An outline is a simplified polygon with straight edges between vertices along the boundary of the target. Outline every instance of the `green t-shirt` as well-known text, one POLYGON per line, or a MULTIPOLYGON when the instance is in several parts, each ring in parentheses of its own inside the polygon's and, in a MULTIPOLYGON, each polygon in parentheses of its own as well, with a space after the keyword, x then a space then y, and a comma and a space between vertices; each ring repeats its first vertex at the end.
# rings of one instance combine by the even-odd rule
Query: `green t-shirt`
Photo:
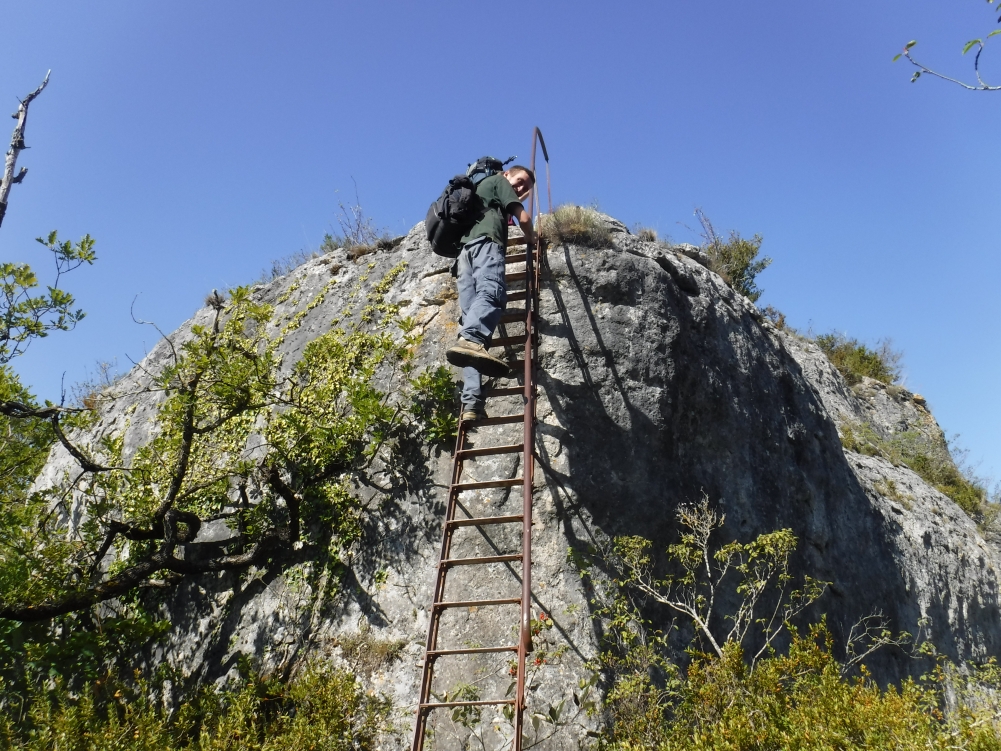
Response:
POLYGON ((482 236, 488 236, 502 247, 506 247, 508 218, 512 204, 521 204, 520 200, 508 181, 503 174, 497 174, 486 178, 479 183, 476 190, 484 205, 483 212, 468 234, 462 238, 463 245, 482 236))

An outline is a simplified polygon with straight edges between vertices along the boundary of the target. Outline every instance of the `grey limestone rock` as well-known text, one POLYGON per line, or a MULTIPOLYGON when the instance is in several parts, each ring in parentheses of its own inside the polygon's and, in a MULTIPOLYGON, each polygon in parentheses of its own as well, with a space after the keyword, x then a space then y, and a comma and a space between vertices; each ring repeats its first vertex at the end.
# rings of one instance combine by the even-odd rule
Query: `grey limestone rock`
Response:
MULTIPOLYGON (((880 610, 894 630, 924 631, 953 659, 981 659, 999 652, 997 549, 955 505, 907 469, 842 450, 838 425, 863 421, 884 436, 916 430, 935 443, 942 433, 923 405, 910 394, 867 381, 851 389, 814 344, 778 330, 752 305, 694 258, 693 250, 640 241, 615 222, 612 247, 596 250, 564 245, 548 249, 542 294, 533 575, 536 606, 555 623, 540 645, 563 654, 537 669, 541 688, 530 699, 537 708, 569 695, 597 648, 597 630, 583 581, 566 554, 618 535, 647 536, 660 552, 678 537, 676 509, 705 495, 727 515, 726 536, 745 541, 762 532, 789 527, 799 539, 795 570, 831 583, 807 615, 812 620, 824 613, 839 639, 861 617, 880 610)), ((398 710, 399 738, 386 738, 386 747, 406 746, 418 682, 450 464, 449 450, 430 446, 413 463, 410 488, 385 493, 378 474, 356 478, 356 492, 367 501, 366 537, 341 580, 303 586, 288 574, 293 569, 211 577, 182 585, 164 606, 174 624, 171 638, 153 657, 168 660, 193 680, 220 680, 233 670, 238 653, 251 653, 272 669, 285 669, 310 653, 346 662, 372 689, 389 694, 398 710)), ((301 312, 332 277, 338 281, 282 347, 288 363, 294 362, 310 339, 325 331, 362 275, 376 281, 401 260, 409 262, 386 298, 417 319, 425 334, 417 365, 438 364, 455 335, 458 310, 448 263, 430 253, 420 224, 395 247, 352 259, 343 250, 318 258, 253 292, 275 305, 279 319, 301 312)), ((514 612, 452 612, 445 630, 453 644, 489 643, 497 633, 511 636, 514 612)), ((146 438, 155 401, 125 402, 102 416, 96 431, 124 430, 133 448, 146 438)), ((517 580, 503 563, 478 576, 456 576, 449 586, 456 600, 510 593, 517 580)), ((439 692, 471 675, 485 676, 480 687, 505 689, 507 676, 501 669, 469 665, 441 670, 439 692)), ((878 653, 872 667, 881 680, 895 680, 915 670, 912 660, 901 650, 878 653)), ((467 500, 471 511, 503 513, 521 503, 516 494, 485 490, 467 500)), ((499 532, 464 537, 457 543, 462 554, 501 549, 515 542, 499 532)), ((518 461, 509 455, 473 464, 473 477, 519 476, 518 461)), ((588 723, 583 721, 546 741, 545 748, 575 748, 588 723)), ((51 481, 66 472, 71 460, 57 448, 39 482, 51 481)), ((160 344, 141 365, 153 371, 162 365, 167 345, 160 344)), ((489 405, 494 414, 518 411, 520 396, 489 405)), ((175 343, 209 313, 206 308, 171 336, 175 343)), ((501 440, 503 426, 481 428, 476 440, 501 440)), ((127 378, 144 379, 140 368, 127 378)))

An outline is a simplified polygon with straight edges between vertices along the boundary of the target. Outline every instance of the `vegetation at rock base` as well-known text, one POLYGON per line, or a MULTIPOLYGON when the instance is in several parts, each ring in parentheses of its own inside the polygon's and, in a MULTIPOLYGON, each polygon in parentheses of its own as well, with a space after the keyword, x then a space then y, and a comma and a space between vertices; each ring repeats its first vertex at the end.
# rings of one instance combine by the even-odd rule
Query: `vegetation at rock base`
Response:
POLYGON ((639 669, 619 678, 612 693, 612 725, 599 741, 598 748, 609 751, 705 749, 715 751, 749 751, 763 749, 815 749, 984 750, 1001 748, 1001 738, 998 734, 996 701, 992 695, 1001 685, 993 664, 977 672, 976 686, 967 693, 960 692, 958 705, 946 712, 950 671, 937 668, 921 681, 905 680, 900 687, 880 688, 862 667, 857 675, 845 676, 842 663, 833 656, 831 634, 824 623, 813 625, 805 636, 794 631, 787 651, 763 658, 751 670, 740 647, 728 643, 723 656, 696 654, 684 676, 661 682, 639 669))
POLYGON ((750 238, 745 238, 735 231, 731 230, 728 237, 724 240, 701 209, 696 209, 695 213, 701 225, 703 241, 702 250, 705 254, 710 269, 720 275, 733 289, 746 297, 752 302, 757 301, 764 291, 756 286, 756 277, 772 263, 772 259, 767 257, 757 259, 763 239, 759 233, 750 238))
POLYGON ((0 747, 19 751, 86 750, 153 751, 195 749, 203 751, 284 751, 288 749, 314 749, 318 751, 364 751, 377 748, 378 734, 386 728, 390 706, 385 699, 367 694, 353 675, 346 671, 316 664, 308 666, 290 681, 267 679, 246 670, 240 680, 228 689, 200 688, 181 693, 165 706, 163 691, 172 684, 166 679, 155 686, 135 675, 126 680, 113 673, 102 675, 74 692, 68 691, 60 678, 53 681, 51 689, 34 689, 22 704, 0 714, 0 747))
MULTIPOLYGON (((870 678, 864 662, 877 649, 906 646, 912 639, 906 634, 893 635, 878 613, 860 620, 849 634, 842 658, 835 657, 832 635, 823 619, 802 632, 784 619, 780 628, 789 635, 784 645, 774 639, 779 627, 774 615, 799 612, 819 596, 818 583, 805 580, 799 589, 791 589, 786 565, 797 540, 785 530, 764 534, 748 543, 712 541, 724 522, 704 501, 681 509, 682 542, 668 547, 669 573, 656 576, 649 540, 619 537, 603 555, 614 577, 608 581, 593 571, 590 557, 572 554, 589 584, 603 636, 603 648, 593 667, 605 677, 607 688, 603 710, 608 724, 596 743, 604 751, 707 749, 733 751, 765 749, 1001 749, 999 730, 1001 673, 993 662, 960 670, 939 658, 924 679, 882 688, 870 678), (696 634, 688 650, 690 661, 684 669, 671 659, 669 636, 673 625, 663 630, 646 613, 653 604, 668 605, 696 634), (730 591, 739 594, 738 608, 724 613, 718 603, 728 576, 730 591)), ((926 643, 916 652, 931 657, 935 651, 926 643)))
POLYGON ((595 248, 609 247, 610 241, 610 231, 595 209, 572 204, 563 204, 554 209, 552 214, 542 215, 540 231, 557 244, 563 243, 595 248))
POLYGON ((850 385, 858 383, 865 377, 870 377, 891 386, 899 381, 901 373, 900 365, 901 353, 893 349, 888 339, 879 343, 878 348, 874 350, 857 340, 836 332, 819 335, 814 339, 817 344, 850 385))

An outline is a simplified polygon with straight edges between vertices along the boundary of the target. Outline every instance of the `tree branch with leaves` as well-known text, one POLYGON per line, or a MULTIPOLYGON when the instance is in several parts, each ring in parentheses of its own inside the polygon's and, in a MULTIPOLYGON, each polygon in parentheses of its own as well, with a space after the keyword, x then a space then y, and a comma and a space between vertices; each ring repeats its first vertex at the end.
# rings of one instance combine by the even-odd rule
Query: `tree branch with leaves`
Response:
MULTIPOLYGON (((981 56, 985 49, 988 41, 995 36, 1001 33, 1001 29, 993 31, 984 37, 973 39, 965 43, 962 49, 962 54, 966 55, 972 50, 976 49, 973 65, 976 83, 969 83, 953 77, 948 76, 928 67, 914 58, 912 50, 917 44, 916 40, 909 41, 904 47, 902 51, 893 57, 893 63, 904 57, 917 70, 912 74, 911 83, 918 81, 922 75, 929 75, 958 85, 965 89, 972 91, 996 91, 1001 90, 1001 85, 990 85, 983 80, 980 67, 981 56)), ((1001 14, 1001 0, 994 8, 1001 14)), ((987 0, 988 4, 994 5, 995 0, 987 0)), ((1001 15, 997 22, 1001 23, 1001 15)))
POLYGON ((18 513, 0 520, 0 617, 32 622, 79 610, 142 588, 169 586, 189 577, 274 563, 350 545, 361 533, 361 504, 349 491, 347 476, 364 470, 410 416, 407 406, 422 377, 410 379, 407 363, 419 338, 410 322, 397 318, 394 307, 382 304, 382 283, 369 292, 370 326, 334 329, 308 343, 298 363, 285 369, 278 348, 282 338, 268 335, 274 311, 244 288, 233 290, 229 300, 216 299, 207 322, 193 325, 187 341, 171 344, 167 366, 120 393, 106 392, 98 400, 104 411, 117 403, 124 408, 141 400, 160 399, 147 439, 127 447, 123 432, 92 435, 97 412, 57 410, 44 417, 77 468, 49 487, 34 490, 12 503, 18 513), (199 541, 199 531, 212 522, 227 528, 223 541, 199 541), (397 375, 390 389, 376 387, 376 375, 390 371, 397 375))

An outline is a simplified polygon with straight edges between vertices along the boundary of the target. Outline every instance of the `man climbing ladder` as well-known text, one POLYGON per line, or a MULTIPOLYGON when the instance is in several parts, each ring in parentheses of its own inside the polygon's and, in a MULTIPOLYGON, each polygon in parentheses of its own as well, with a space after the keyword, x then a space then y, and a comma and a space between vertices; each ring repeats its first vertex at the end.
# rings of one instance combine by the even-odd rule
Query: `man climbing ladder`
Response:
MULTIPOLYGON (((496 385, 484 393, 479 370, 473 370, 476 405, 489 398, 521 402, 522 411, 493 417, 467 416, 465 391, 448 493, 439 560, 435 572, 426 645, 419 686, 412 751, 424 751, 426 740, 433 739, 431 747, 451 747, 447 738, 431 727, 432 715, 448 712, 453 719, 447 726, 479 716, 480 709, 493 706, 511 721, 508 743, 512 751, 522 750, 526 698, 526 658, 532 651, 531 613, 532 591, 531 551, 535 429, 535 389, 539 264, 545 241, 537 242, 531 221, 534 195, 526 212, 519 201, 500 202, 502 225, 496 236, 473 228, 462 253, 486 234, 499 267, 488 280, 501 290, 498 308, 478 332, 484 344, 499 323, 524 326, 523 332, 505 336, 495 344, 524 347, 523 358, 512 371, 505 362, 502 377, 521 380, 520 385, 496 385), (486 668, 485 676, 514 678, 511 690, 495 685, 482 696, 468 681, 477 670, 468 660, 510 660, 486 668), (526 237, 507 241, 505 211, 516 211, 526 237), (524 308, 503 312, 507 282, 523 281, 526 289, 513 292, 509 298, 524 301, 524 308), (475 446, 470 442, 470 431, 477 433, 475 446), (515 427, 520 438, 504 432, 515 427), (511 591, 509 584, 518 584, 518 593, 511 591), (520 503, 513 490, 520 487, 520 503)), ((533 131, 532 171, 519 167, 514 182, 506 175, 496 175, 524 198, 534 183, 536 138, 545 155, 548 185, 548 155, 538 127, 533 131)), ((463 303, 463 334, 473 321, 480 292, 479 277, 469 268, 475 293, 463 303)), ((475 257, 466 260, 470 267, 477 265, 475 257)))
POLYGON ((463 369, 462 420, 473 420, 486 416, 481 375, 493 377, 507 376, 508 364, 486 351, 506 305, 505 252, 507 241, 508 218, 514 216, 520 225, 530 249, 535 243, 532 220, 521 201, 528 195, 535 183, 534 171, 522 166, 513 166, 501 174, 489 176, 478 183, 476 191, 484 206, 480 217, 466 236, 462 238, 463 248, 458 258, 458 291, 462 322, 458 343, 446 352, 446 359, 452 364, 463 369))

